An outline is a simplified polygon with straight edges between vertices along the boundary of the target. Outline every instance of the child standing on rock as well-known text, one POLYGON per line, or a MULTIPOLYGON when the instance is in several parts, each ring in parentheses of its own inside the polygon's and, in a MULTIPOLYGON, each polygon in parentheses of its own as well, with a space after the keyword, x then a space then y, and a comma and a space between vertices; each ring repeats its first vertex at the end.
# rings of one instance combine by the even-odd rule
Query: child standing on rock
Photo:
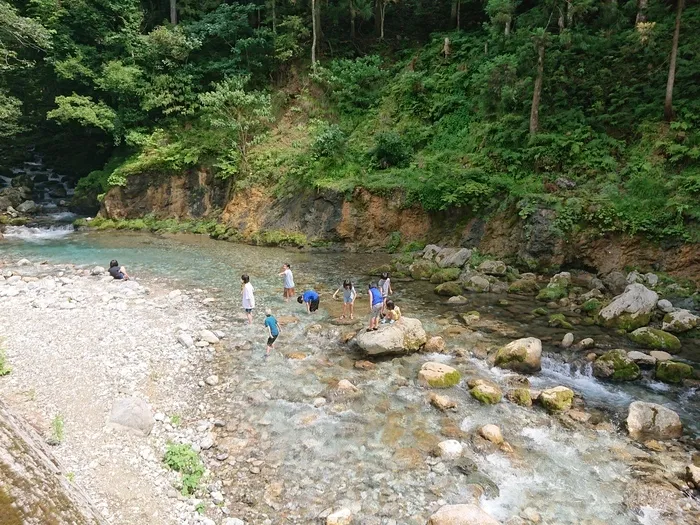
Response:
POLYGON ((277 320, 272 314, 271 310, 268 308, 265 313, 266 313, 266 317, 264 322, 264 326, 267 327, 269 335, 267 341, 266 357, 268 357, 274 348, 274 344, 280 332, 280 328, 277 320))
POLYGON ((241 275, 242 287, 242 306, 245 311, 248 320, 248 324, 252 324, 253 317, 252 313, 255 306, 254 288, 250 282, 250 277, 246 274, 241 275))
POLYGON ((351 281, 345 280, 342 287, 337 290, 333 295, 333 299, 336 299, 337 295, 342 289, 343 293, 343 313, 340 319, 344 319, 346 315, 346 311, 349 311, 349 316, 351 320, 354 319, 354 303, 357 293, 353 286, 351 281))
MULTIPOLYGON (((378 283, 378 286, 381 291, 382 299, 383 297, 384 306, 383 310, 385 309, 387 300, 389 295, 393 293, 393 290, 391 289, 391 285, 389 273, 385 272, 381 274, 381 278, 378 283)), ((384 311, 381 312, 384 313, 384 311)))
POLYGON ((371 311, 368 331, 374 331, 378 330, 378 325, 384 304, 381 292, 377 287, 370 283, 368 286, 369 294, 368 292, 369 299, 370 311, 371 311))

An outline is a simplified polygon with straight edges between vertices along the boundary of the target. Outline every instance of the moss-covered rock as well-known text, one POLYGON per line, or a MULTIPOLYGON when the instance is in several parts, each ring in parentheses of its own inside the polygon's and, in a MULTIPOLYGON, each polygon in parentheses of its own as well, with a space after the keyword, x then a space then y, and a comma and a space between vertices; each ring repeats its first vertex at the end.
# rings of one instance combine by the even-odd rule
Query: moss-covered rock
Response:
POLYGON ((410 273, 412 278, 420 280, 429 280, 432 275, 438 268, 437 264, 429 260, 423 259, 418 259, 410 265, 410 273))
POLYGON ((685 379, 693 377, 694 373, 694 368, 687 364, 673 361, 657 362, 655 374, 656 379, 667 383, 676 384, 680 384, 685 379))
POLYGON ((541 355, 542 349, 541 340, 531 337, 516 340, 499 349, 495 358, 495 365, 499 367, 516 371, 523 373, 533 373, 541 370, 541 355))
POLYGON ((435 293, 439 295, 446 296, 450 297, 460 295, 463 291, 462 287, 460 283, 456 281, 451 281, 438 285, 435 289, 435 293))
POLYGON ((569 329, 573 328, 572 324, 566 320, 565 315, 560 313, 551 315, 548 322, 549 326, 561 328, 569 329))
POLYGON ((465 313, 460 316, 464 323, 468 326, 472 325, 480 320, 480 313, 477 311, 468 311, 470 312, 465 313))
POLYGON ((430 278, 430 282, 434 284, 441 284, 446 282, 458 280, 461 270, 458 268, 445 268, 436 271, 430 278))
POLYGON ((423 386, 435 388, 448 388, 458 384, 461 378, 460 374, 457 370, 442 363, 432 362, 426 362, 421 368, 418 375, 418 382, 423 386))
POLYGON ((496 386, 486 382, 480 383, 471 388, 470 393, 473 397, 482 403, 487 404, 496 404, 500 402, 502 398, 502 391, 496 386))
POLYGON ((532 400, 530 390, 526 388, 518 388, 509 392, 507 396, 508 400, 516 404, 521 406, 528 407, 532 406, 532 400))
POLYGON ((627 352, 621 349, 616 349, 607 352, 598 358, 593 365, 593 375, 596 377, 610 379, 616 381, 625 381, 634 380, 640 377, 641 373, 639 366, 627 356, 627 352))
POLYGON ((562 386, 558 386, 553 388, 542 391, 538 399, 544 408, 551 412, 557 412, 567 410, 571 407, 574 395, 574 392, 570 389, 562 386))
POLYGON ((542 307, 538 307, 532 311, 532 314, 538 316, 546 316, 550 313, 549 312, 546 308, 542 307))
POLYGON ((655 309, 659 294, 638 283, 627 285, 624 292, 615 298, 606 306, 600 310, 598 317, 598 322, 604 326, 609 327, 623 329, 628 332, 647 325, 651 319, 651 315, 655 309))
POLYGON ((681 349, 681 341, 674 335, 662 330, 647 327, 643 327, 635 330, 626 336, 635 343, 645 348, 665 350, 671 353, 675 353, 681 349))
POLYGON ((369 275, 378 276, 379 276, 383 273, 387 272, 391 272, 393 270, 391 265, 389 264, 384 264, 377 267, 373 268, 368 271, 369 275))
POLYGON ((537 283, 534 279, 518 279, 511 283, 508 289, 508 293, 512 294, 523 295, 537 295, 539 291, 539 287, 537 283))
POLYGON ((603 305, 601 301, 595 298, 591 298, 586 301, 581 307, 582 311, 588 314, 597 314, 601 309, 603 305))
POLYGON ((568 290, 564 287, 558 286, 548 286, 540 290, 536 298, 538 301, 547 302, 557 301, 560 299, 568 296, 568 290))

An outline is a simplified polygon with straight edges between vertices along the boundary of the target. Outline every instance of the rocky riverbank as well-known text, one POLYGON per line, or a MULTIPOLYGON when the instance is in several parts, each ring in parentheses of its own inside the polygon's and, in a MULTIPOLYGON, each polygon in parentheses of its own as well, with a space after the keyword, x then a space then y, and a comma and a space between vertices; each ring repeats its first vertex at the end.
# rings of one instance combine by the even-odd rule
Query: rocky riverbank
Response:
MULTIPOLYGON (((166 289, 155 282, 115 281, 101 268, 83 269, 70 265, 55 266, 22 261, 0 264, 0 293, 3 309, 0 331, 8 374, 0 378, 0 396, 39 432, 60 462, 63 481, 83 488, 106 522, 120 524, 214 523, 203 518, 210 506, 221 505, 217 481, 207 470, 197 488, 197 497, 183 495, 181 475, 165 466, 162 459, 173 443, 189 445, 196 453, 213 447, 211 430, 226 423, 212 418, 208 390, 217 380, 209 370, 217 352, 224 351, 219 338, 226 334, 210 331, 226 327, 223 319, 208 309, 205 293, 166 289)), ((216 515, 225 519, 225 508, 217 508, 216 515)))

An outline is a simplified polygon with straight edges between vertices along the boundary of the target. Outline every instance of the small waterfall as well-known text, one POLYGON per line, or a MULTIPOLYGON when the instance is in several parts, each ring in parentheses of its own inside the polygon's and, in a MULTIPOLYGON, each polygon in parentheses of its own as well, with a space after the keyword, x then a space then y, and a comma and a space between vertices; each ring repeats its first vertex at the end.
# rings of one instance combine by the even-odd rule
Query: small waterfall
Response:
POLYGON ((17 239, 30 242, 39 242, 64 237, 74 232, 73 225, 57 225, 45 228, 22 226, 10 226, 4 231, 4 236, 9 239, 17 239))

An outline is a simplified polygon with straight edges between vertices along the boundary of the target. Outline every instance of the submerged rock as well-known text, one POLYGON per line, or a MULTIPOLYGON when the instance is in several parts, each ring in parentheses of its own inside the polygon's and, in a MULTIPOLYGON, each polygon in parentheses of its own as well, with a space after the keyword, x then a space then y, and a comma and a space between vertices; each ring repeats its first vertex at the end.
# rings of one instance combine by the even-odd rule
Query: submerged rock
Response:
POLYGON ((479 428, 479 435, 485 439, 497 445, 501 445, 504 441, 501 430, 497 425, 492 424, 488 424, 479 428))
POLYGON ((635 283, 627 286, 624 292, 613 299, 613 301, 601 310, 599 314, 599 320, 604 326, 621 328, 627 331, 631 331, 647 325, 658 300, 658 294, 639 283, 635 283))
POLYGON ((508 289, 508 293, 520 295, 537 295, 539 291, 539 287, 537 283, 534 279, 527 279, 521 278, 511 283, 508 289))
POLYGON ((654 439, 661 440, 679 438, 682 434, 682 424, 680 418, 676 412, 658 404, 636 401, 630 404, 627 420, 628 431, 631 437, 638 440, 654 439))
POLYGON ((557 301, 568 296, 568 292, 566 288, 556 285, 552 286, 548 285, 548 286, 540 290, 536 298, 539 301, 546 302, 548 303, 557 301))
POLYGON ((379 330, 370 332, 364 331, 359 333, 354 340, 356 345, 369 355, 396 354, 408 353, 416 351, 426 342, 426 334, 421 323, 418 319, 403 316, 397 323, 380 325, 379 330))
POLYGON ((432 362, 423 363, 418 375, 418 380, 419 384, 425 387, 442 388, 448 388, 459 383, 461 376, 457 370, 449 366, 442 363, 432 362))
POLYGON ((665 331, 678 333, 687 331, 697 327, 700 322, 700 317, 696 316, 687 310, 680 309, 671 312, 664 316, 662 328, 665 331))
POLYGON ((627 381, 636 379, 640 377, 641 373, 638 365, 628 356, 626 351, 621 349, 616 349, 607 352, 598 358, 593 365, 593 374, 595 377, 609 379, 619 381, 627 381))
POLYGON ((635 343, 646 348, 666 350, 675 353, 681 348, 681 341, 675 336, 662 330, 646 327, 635 329, 632 333, 628 334, 628 338, 635 343))
POLYGON ((574 393, 571 389, 562 386, 558 386, 553 388, 541 391, 538 401, 549 411, 554 412, 568 410, 572 404, 574 393))
POLYGON ((445 343, 444 339, 440 336, 434 336, 429 338, 424 347, 423 351, 430 353, 443 353, 445 349, 445 343))
POLYGON ((655 378, 666 383, 677 384, 682 383, 684 379, 692 378, 694 375, 694 370, 692 366, 684 363, 672 361, 670 360, 657 363, 655 373, 655 378))
POLYGON ((498 367, 512 370, 523 373, 533 373, 541 370, 541 357, 542 349, 541 340, 531 337, 516 340, 499 349, 496 355, 495 363, 498 367))
POLYGON ((429 518, 428 525, 499 525, 498 521, 484 511, 479 506, 472 504, 464 504, 460 505, 446 505, 441 508, 429 518))
POLYGON ((431 392, 429 396, 429 400, 431 404, 440 410, 445 411, 457 408, 456 402, 447 396, 441 395, 434 392, 431 392))
POLYGON ((461 295, 457 295, 449 298, 447 302, 450 304, 457 304, 457 305, 461 304, 465 304, 468 302, 467 298, 461 295))

